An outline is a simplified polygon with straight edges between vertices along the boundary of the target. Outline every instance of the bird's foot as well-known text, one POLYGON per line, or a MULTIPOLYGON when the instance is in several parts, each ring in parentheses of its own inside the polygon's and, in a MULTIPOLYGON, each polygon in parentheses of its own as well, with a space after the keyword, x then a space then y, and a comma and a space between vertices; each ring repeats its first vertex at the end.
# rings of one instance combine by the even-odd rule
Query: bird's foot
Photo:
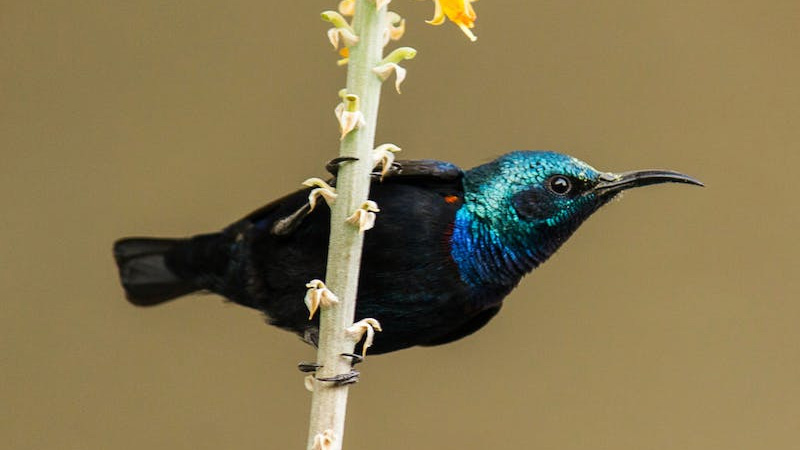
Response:
POLYGON ((359 159, 355 157, 348 157, 344 156, 342 157, 338 157, 331 160, 325 166, 327 171, 333 175, 337 175, 339 167, 342 163, 356 161, 359 159))
MULTIPOLYGON (((393 157, 386 157, 382 154, 376 155, 376 165, 375 169, 371 174, 372 177, 381 180, 388 175, 399 173, 402 167, 399 163, 394 162, 393 157)), ((358 158, 352 157, 337 157, 328 162, 325 167, 328 172, 335 176, 338 174, 339 167, 344 163, 358 160, 358 158)))
POLYGON ((363 356, 353 353, 342 353, 341 356, 351 358, 352 362, 351 361, 352 366, 354 366, 359 363, 363 362, 365 358, 363 356))
POLYGON ((316 377, 317 381, 331 382, 338 386, 348 385, 355 383, 359 381, 360 372, 355 370, 351 370, 350 372, 329 377, 316 377))
MULTIPOLYGON (((329 377, 317 377, 314 375, 308 375, 309 378, 313 377, 319 381, 330 382, 334 383, 337 386, 349 385, 359 381, 360 372, 352 369, 350 372, 329 377)), ((302 372, 315 374, 315 372, 324 366, 315 362, 300 362, 297 367, 302 372)), ((351 367, 364 361, 364 357, 354 353, 342 353, 340 356, 351 359, 351 367)))
MULTIPOLYGON (((307 362, 303 361, 303 362, 298 363, 298 370, 305 373, 310 373, 315 372, 324 366, 320 364, 315 362, 307 362)), ((366 359, 362 356, 354 353, 341 353, 340 356, 347 358, 351 358, 351 365, 354 366, 364 361, 366 359)))
POLYGON ((315 372, 320 368, 323 366, 319 364, 311 362, 300 362, 297 367, 301 372, 306 373, 311 373, 315 372))

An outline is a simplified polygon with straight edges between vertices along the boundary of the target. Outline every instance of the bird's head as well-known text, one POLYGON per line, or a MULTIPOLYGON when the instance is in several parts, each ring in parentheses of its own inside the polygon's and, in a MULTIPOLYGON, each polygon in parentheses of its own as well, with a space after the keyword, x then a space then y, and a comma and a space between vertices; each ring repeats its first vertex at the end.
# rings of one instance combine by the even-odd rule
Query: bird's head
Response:
POLYGON ((465 214, 477 232, 492 235, 487 241, 501 245, 503 255, 511 255, 511 264, 530 270, 545 260, 577 229, 580 224, 599 208, 624 190, 654 184, 673 182, 702 185, 698 180, 677 172, 666 170, 646 170, 616 173, 602 172, 571 156, 553 152, 535 151, 519 151, 507 154, 491 162, 467 171, 464 178, 465 200, 465 214))

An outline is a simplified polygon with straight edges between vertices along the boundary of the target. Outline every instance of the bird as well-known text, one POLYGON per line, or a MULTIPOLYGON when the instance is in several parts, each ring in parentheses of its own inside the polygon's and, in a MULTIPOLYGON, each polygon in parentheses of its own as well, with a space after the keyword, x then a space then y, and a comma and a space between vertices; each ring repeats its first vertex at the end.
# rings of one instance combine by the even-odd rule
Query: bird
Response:
MULTIPOLYGON (((370 354, 380 354, 416 346, 434 346, 454 342, 482 328, 500 311, 504 300, 525 275, 546 261, 590 215, 626 190, 660 183, 679 183, 704 186, 699 180, 672 170, 641 170, 616 173, 600 171, 570 155, 549 151, 514 151, 466 171, 449 162, 433 160, 395 161, 386 168, 374 169, 368 197, 381 207, 373 229, 365 232, 355 317, 378 319, 383 331, 375 336, 370 354)), ((264 312, 270 324, 295 333, 312 345, 318 342, 319 316, 310 320, 304 297, 308 280, 324 278, 330 225, 330 208, 324 201, 311 208, 308 189, 301 189, 273 201, 219 231, 186 238, 125 237, 114 243, 113 252, 127 299, 136 306, 152 306, 196 292, 213 292, 235 303, 264 312)), ((328 164, 333 186, 338 165, 347 163, 346 158, 328 164)))

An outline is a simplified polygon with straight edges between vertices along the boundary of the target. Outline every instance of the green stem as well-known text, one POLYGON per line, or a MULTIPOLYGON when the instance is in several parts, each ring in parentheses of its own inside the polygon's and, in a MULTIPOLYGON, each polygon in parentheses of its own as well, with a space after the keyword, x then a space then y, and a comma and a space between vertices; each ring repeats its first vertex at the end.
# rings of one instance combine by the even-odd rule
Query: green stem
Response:
MULTIPOLYGON (((323 365, 317 373, 317 377, 328 377, 349 372, 351 368, 349 359, 341 356, 342 353, 353 353, 354 342, 345 335, 345 329, 353 323, 363 238, 357 227, 346 223, 346 219, 368 198, 376 122, 380 97, 381 81, 371 70, 382 60, 384 31, 387 26, 386 6, 377 11, 374 0, 358 0, 352 26, 359 39, 358 43, 350 48, 347 78, 347 95, 358 95, 366 124, 349 133, 340 144, 340 156, 355 157, 359 160, 342 164, 338 172, 336 189, 338 196, 332 208, 330 241, 325 283, 338 297, 340 302, 321 311, 317 363, 323 365)), ((314 380, 307 449, 312 449, 315 436, 327 430, 333 430, 334 440, 331 450, 341 449, 343 439, 348 390, 347 386, 336 387, 329 383, 314 380)))

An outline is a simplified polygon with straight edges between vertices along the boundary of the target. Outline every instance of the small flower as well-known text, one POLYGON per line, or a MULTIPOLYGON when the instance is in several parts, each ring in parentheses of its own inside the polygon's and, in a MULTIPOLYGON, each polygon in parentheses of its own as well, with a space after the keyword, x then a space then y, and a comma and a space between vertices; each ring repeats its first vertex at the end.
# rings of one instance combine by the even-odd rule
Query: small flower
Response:
POLYGON ((400 86, 406 76, 407 71, 398 64, 400 61, 413 59, 416 55, 416 50, 410 47, 402 47, 393 51, 385 58, 377 66, 373 68, 373 72, 384 82, 392 73, 395 73, 395 87, 397 92, 400 93, 400 86))
POLYGON ((322 19, 329 22, 335 26, 328 30, 327 33, 328 38, 334 49, 338 49, 340 37, 346 46, 348 47, 357 43, 359 40, 351 26, 347 22, 340 14, 334 11, 324 11, 321 15, 322 19))
POLYGON ((373 71, 375 73, 380 77, 382 81, 385 81, 392 73, 396 73, 395 83, 395 87, 398 94, 401 94, 400 85, 404 80, 406 76, 407 71, 403 68, 397 64, 393 63, 387 63, 382 65, 381 65, 374 68, 373 71))
POLYGON ((433 25, 441 25, 444 21, 445 17, 449 18, 451 22, 455 23, 467 36, 473 43, 478 38, 472 33, 471 28, 473 28, 477 16, 471 4, 474 0, 433 0, 435 4, 434 18, 426 22, 433 25))
POLYGON ((417 52, 415 48, 409 47, 401 47, 394 50, 382 60, 378 63, 379 65, 389 63, 398 63, 404 60, 409 60, 415 58, 417 52))
POLYGON ((348 64, 349 60, 349 51, 348 47, 343 47, 339 50, 339 54, 342 58, 338 60, 337 60, 336 64, 339 66, 343 66, 348 64))
MULTIPOLYGON (((399 40, 403 35, 405 31, 405 20, 399 14, 390 11, 388 14, 388 38, 391 40, 399 40)), ((384 44, 388 43, 388 39, 384 44)))
POLYGON ((330 207, 337 196, 334 188, 324 181, 319 178, 309 178, 302 183, 304 186, 315 187, 309 194, 308 199, 310 208, 309 212, 314 210, 318 198, 321 196, 330 207))
POLYGON ((359 109, 359 97, 356 95, 348 94, 343 96, 345 102, 339 103, 335 109, 335 114, 339 122, 341 134, 340 139, 341 140, 345 139, 346 135, 355 129, 366 124, 363 113, 359 109))
POLYGON ((314 375, 307 375, 304 379, 304 386, 307 391, 312 392, 313 392, 314 388, 314 375))
POLYGON ((375 331, 382 331, 380 324, 376 319, 370 318, 366 318, 355 323, 346 329, 346 333, 355 339, 355 342, 359 342, 366 333, 366 337, 362 349, 362 357, 366 356, 367 349, 372 346, 374 338, 375 331))
POLYGON ((313 450, 329 450, 333 445, 335 439, 335 435, 332 429, 326 429, 323 433, 319 433, 315 435, 312 447, 313 450))
POLYGON ((329 41, 335 49, 339 49, 339 41, 340 37, 343 40, 345 47, 349 47, 353 45, 359 41, 358 37, 351 31, 344 28, 332 28, 328 30, 327 34, 329 41))
POLYGON ((342 15, 347 16, 353 16, 355 11, 355 0, 342 0, 338 5, 338 10, 342 15))
POLYGON ((355 211, 351 216, 346 219, 346 222, 358 226, 360 233, 373 228, 375 223, 376 217, 375 213, 380 211, 377 205, 374 201, 368 200, 362 204, 360 208, 355 211))
POLYGON ((390 143, 383 144, 375 148, 372 153, 374 167, 381 166, 381 181, 383 179, 390 169, 395 159, 395 153, 401 151, 399 147, 390 143))
POLYGON ((304 299, 305 304, 310 312, 309 319, 310 321, 312 319, 317 309, 321 306, 328 307, 339 302, 338 298, 326 286, 320 279, 314 279, 305 285, 308 289, 304 299))

